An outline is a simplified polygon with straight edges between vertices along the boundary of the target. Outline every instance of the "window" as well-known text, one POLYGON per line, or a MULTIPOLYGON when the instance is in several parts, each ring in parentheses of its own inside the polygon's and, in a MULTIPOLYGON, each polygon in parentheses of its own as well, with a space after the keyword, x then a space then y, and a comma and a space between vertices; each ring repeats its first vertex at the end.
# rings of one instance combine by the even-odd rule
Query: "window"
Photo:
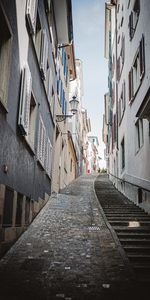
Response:
POLYGON ((21 76, 21 83, 20 100, 19 113, 18 124, 20 129, 22 133, 22 135, 28 135, 29 127, 29 121, 30 103, 31 95, 32 83, 32 79, 30 71, 28 65, 27 65, 23 68, 21 76))
POLYGON ((34 149, 35 135, 35 129, 36 119, 37 111, 37 107, 35 99, 33 95, 33 93, 31 93, 30 105, 29 120, 29 131, 27 136, 27 140, 32 148, 33 149, 34 149))
POLYGON ((30 202, 31 202, 29 197, 26 197, 25 206, 25 224, 28 225, 30 221, 30 202))
POLYGON ((38 4, 38 0, 27 0, 26 3, 26 15, 27 23, 30 34, 35 34, 36 24, 37 8, 38 4))
POLYGON ((144 36, 142 36, 142 38, 140 42, 140 44, 135 57, 134 60, 133 64, 129 73, 129 101, 132 101, 134 98, 141 84, 143 77, 145 73, 145 58, 144 41, 144 36))
POLYGON ((71 158, 70 165, 70 172, 72 172, 72 165, 73 163, 71 158))
POLYGON ((114 105, 115 101, 115 83, 113 81, 112 90, 112 107, 114 105))
POLYGON ((46 78, 49 66, 48 63, 48 41, 46 29, 43 29, 42 32, 41 41, 41 45, 40 60, 40 64, 41 76, 43 80, 46 80, 46 78))
POLYGON ((134 6, 129 17, 129 33, 130 39, 131 41, 133 37, 135 32, 139 17, 140 11, 140 0, 135 0, 134 6))
POLYGON ((123 137, 121 144, 121 165, 122 171, 125 167, 125 142, 123 137))
POLYGON ((19 110, 18 125, 20 129, 22 136, 23 134, 26 138, 27 143, 28 142, 32 149, 33 151, 34 149, 35 129, 36 118, 37 112, 37 107, 35 99, 32 92, 32 79, 30 71, 28 66, 26 65, 23 69, 21 79, 21 84, 20 99, 19 110))
POLYGON ((13 205, 14 191, 8 187, 6 187, 5 194, 4 206, 3 213, 3 222, 2 226, 5 227, 10 227, 12 226, 13 210, 13 205))
POLYGON ((118 104, 118 122, 120 126, 123 117, 126 106, 126 97, 125 84, 125 80, 122 85, 122 89, 120 98, 118 104))
MULTIPOLYGON (((52 0, 51 3, 48 4, 48 8, 47 12, 48 22, 49 26, 50 36, 52 47, 52 52, 54 60, 55 64, 56 63, 57 55, 57 45, 58 43, 57 38, 57 34, 55 21, 54 14, 54 10, 52 0)), ((48 2, 50 2, 49 0, 48 2)))
POLYGON ((23 195, 19 193, 17 193, 17 197, 16 210, 16 216, 15 225, 17 226, 21 226, 22 222, 22 218, 23 204, 23 195))
POLYGON ((117 122, 116 117, 116 113, 113 117, 112 132, 112 150, 114 147, 114 143, 116 142, 117 136, 117 125, 116 120, 117 122))
POLYGON ((42 33, 40 21, 39 16, 39 14, 37 14, 36 25, 35 33, 34 38, 35 47, 37 55, 38 61, 39 62, 40 62, 40 58, 41 44, 41 39, 42 33))
POLYGON ((117 60, 117 81, 121 80, 120 79, 121 68, 120 65, 120 56, 117 60))
POLYGON ((122 35, 121 41, 121 45, 120 60, 120 72, 121 72, 124 65, 125 55, 125 37, 126 36, 122 35))
POLYGON ((138 119, 138 120, 135 125, 136 127, 136 152, 138 152, 141 147, 142 147, 144 142, 143 129, 143 121, 142 119, 138 119))
POLYGON ((9 24, 8 25, 7 19, 5 15, 4 11, 0 3, 0 29, 1 27, 0 36, 0 70, 1 74, 0 79, 0 101, 4 106, 7 110, 7 105, 8 89, 9 79, 10 68, 10 64, 11 44, 11 38, 12 36, 9 24))

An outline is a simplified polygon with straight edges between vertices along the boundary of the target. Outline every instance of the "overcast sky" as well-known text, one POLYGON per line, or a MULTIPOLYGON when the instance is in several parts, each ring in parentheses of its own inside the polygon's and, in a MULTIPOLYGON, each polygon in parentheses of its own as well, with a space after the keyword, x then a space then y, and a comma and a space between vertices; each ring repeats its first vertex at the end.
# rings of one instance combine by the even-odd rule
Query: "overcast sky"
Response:
MULTIPOLYGON (((104 57, 104 32, 105 0, 72 0, 74 33, 75 51, 75 57, 81 59, 83 63, 83 79, 84 91, 83 106, 87 109, 89 118, 91 119, 92 134, 97 135, 100 145, 100 155, 103 159, 103 153, 104 145, 102 142, 102 123, 104 108, 104 95, 107 91, 107 61, 104 57)), ((101 166, 105 165, 104 161, 101 161, 101 166)))

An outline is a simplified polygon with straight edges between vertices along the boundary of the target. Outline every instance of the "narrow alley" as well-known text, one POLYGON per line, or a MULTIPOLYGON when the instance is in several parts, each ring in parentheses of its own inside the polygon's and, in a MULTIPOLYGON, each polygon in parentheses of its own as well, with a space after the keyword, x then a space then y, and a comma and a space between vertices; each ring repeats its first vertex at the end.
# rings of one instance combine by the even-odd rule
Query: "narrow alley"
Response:
MULTIPOLYGON (((45 206, 25 232, 1 260, 0 265, 0 280, 1 284, 0 295, 0 300, 22 300, 26 299, 31 300, 64 299, 68 300, 75 299, 98 299, 102 300, 139 299, 147 299, 146 293, 150 291, 149 283, 150 277, 148 273, 144 280, 137 278, 132 264, 128 258, 114 230, 113 224, 109 216, 104 213, 106 209, 115 202, 115 206, 124 205, 128 204, 129 214, 132 203, 119 193, 108 179, 107 175, 85 175, 78 178, 63 190, 61 194, 53 194, 45 206), (94 184, 98 197, 97 197, 94 188, 94 184)), ((150 223, 150 217, 147 217, 148 222, 150 223)))

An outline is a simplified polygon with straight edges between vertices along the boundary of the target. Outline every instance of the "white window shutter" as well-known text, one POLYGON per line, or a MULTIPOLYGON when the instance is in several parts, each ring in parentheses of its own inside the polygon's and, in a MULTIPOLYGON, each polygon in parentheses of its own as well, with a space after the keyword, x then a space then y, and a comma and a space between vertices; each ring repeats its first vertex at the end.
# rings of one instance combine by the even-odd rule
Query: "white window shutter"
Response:
POLYGON ((28 66, 27 66, 23 68, 21 82, 20 100, 19 113, 18 124, 23 135, 28 135, 29 125, 30 106, 31 96, 32 83, 32 79, 30 71, 28 66))
POLYGON ((38 136, 37 154, 38 161, 39 160, 42 164, 44 168, 45 155, 45 151, 46 139, 46 132, 44 124, 42 119, 40 115, 39 121, 38 136))
POLYGON ((42 157, 41 152, 41 146, 42 132, 42 126, 43 128, 42 122, 43 124, 42 120, 41 115, 39 119, 38 133, 38 137, 37 152, 37 157, 41 162, 42 157))
POLYGON ((42 40, 41 47, 40 62, 40 67, 42 79, 45 80, 46 78, 47 67, 48 53, 48 40, 46 30, 45 28, 42 32, 42 40))
POLYGON ((51 176, 52 161, 52 146, 49 138, 47 138, 46 151, 46 156, 45 165, 46 171, 49 176, 51 176))
POLYGON ((46 131, 44 125, 43 127, 42 142, 42 163, 44 167, 45 158, 45 154, 46 142, 46 131))
POLYGON ((27 0, 26 5, 26 16, 28 23, 30 31, 31 34, 35 34, 36 23, 37 11, 38 0, 27 0))

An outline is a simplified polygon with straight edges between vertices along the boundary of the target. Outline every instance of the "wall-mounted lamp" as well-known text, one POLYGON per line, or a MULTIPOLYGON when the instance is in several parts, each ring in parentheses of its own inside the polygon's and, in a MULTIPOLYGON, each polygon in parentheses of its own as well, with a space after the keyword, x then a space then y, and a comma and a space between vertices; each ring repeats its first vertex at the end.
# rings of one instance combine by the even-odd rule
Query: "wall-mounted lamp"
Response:
POLYGON ((70 118, 77 113, 78 109, 78 106, 79 102, 76 97, 77 96, 73 96, 72 98, 73 99, 69 101, 70 105, 70 108, 72 115, 66 115, 64 114, 60 115, 56 115, 56 121, 59 122, 65 121, 67 117, 68 119, 68 117, 70 118))
POLYGON ((71 43, 62 44, 58 44, 57 47, 59 49, 64 48, 70 46, 71 46, 73 41, 69 42, 71 43))

